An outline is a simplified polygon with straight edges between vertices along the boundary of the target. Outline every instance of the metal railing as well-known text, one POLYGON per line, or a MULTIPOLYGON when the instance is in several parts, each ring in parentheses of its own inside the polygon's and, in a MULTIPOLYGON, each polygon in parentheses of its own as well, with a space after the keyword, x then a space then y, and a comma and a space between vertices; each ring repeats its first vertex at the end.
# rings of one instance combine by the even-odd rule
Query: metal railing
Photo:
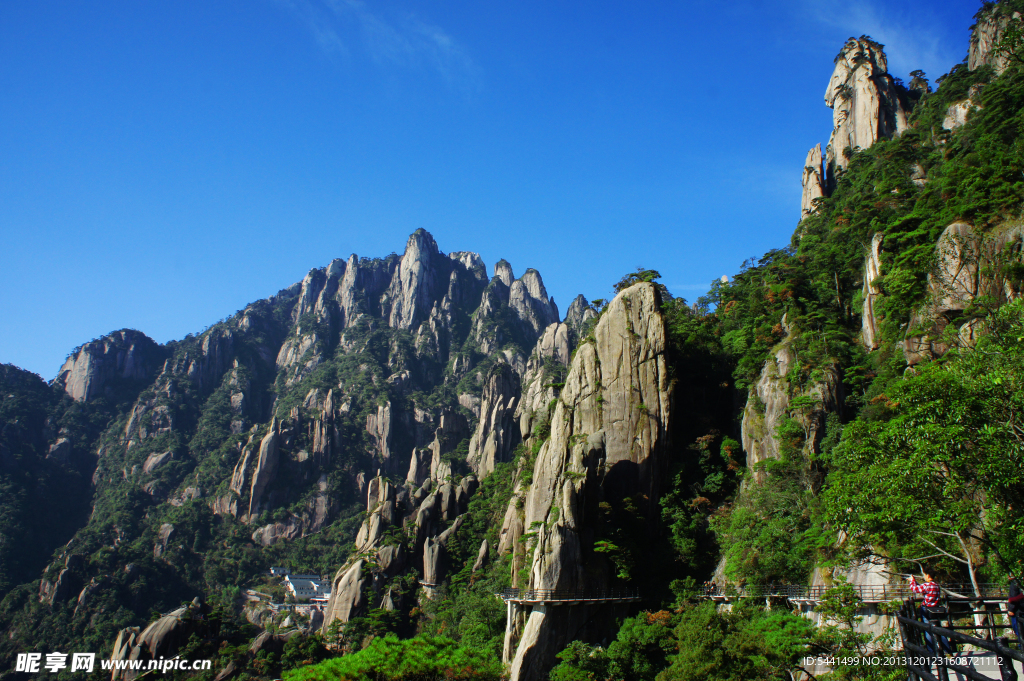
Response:
MULTIPOLYGON (((704 587, 703 594, 705 598, 724 600, 735 598, 786 598, 792 600, 820 601, 826 597, 827 592, 836 586, 817 586, 773 584, 738 587, 729 586, 723 587, 704 587)), ((878 602, 913 598, 914 594, 909 585, 904 583, 887 585, 857 585, 852 587, 857 597, 866 602, 878 602)), ((940 584, 940 589, 946 597, 978 599, 973 584, 940 584)), ((1006 585, 997 583, 979 584, 980 598, 988 600, 1004 600, 1008 597, 1006 585)))
POLYGON ((984 660, 993 668, 998 668, 1000 677, 1005 681, 1018 681, 1014 661, 1024 663, 1024 653, 1020 652, 1020 641, 1008 637, 1013 633, 1010 625, 997 622, 1001 613, 985 606, 983 601, 964 598, 946 598, 943 607, 925 612, 912 601, 907 602, 896 615, 910 681, 949 681, 951 670, 958 679, 966 678, 975 681, 987 681, 992 678, 979 672, 978 663, 984 660), (993 655, 964 652, 966 645, 993 655), (977 618, 981 620, 972 624, 956 624, 977 618), (972 631, 982 637, 968 635, 963 631, 972 631))
POLYGON ((608 589, 588 589, 524 590, 511 588, 504 590, 497 595, 503 600, 521 602, 548 602, 627 601, 639 600, 639 590, 626 588, 608 589))

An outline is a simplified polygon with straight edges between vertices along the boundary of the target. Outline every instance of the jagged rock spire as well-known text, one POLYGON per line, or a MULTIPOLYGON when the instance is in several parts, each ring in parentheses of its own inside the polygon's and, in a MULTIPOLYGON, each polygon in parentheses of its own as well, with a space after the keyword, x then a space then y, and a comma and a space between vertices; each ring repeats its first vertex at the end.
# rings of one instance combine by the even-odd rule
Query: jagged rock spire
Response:
POLYGON ((908 127, 907 119, 909 104, 905 90, 887 73, 887 60, 881 45, 866 36, 860 38, 850 38, 836 57, 834 70, 825 93, 825 104, 833 110, 833 129, 823 159, 819 144, 809 151, 804 165, 801 218, 813 211, 813 199, 829 195, 834 190, 838 171, 847 167, 849 161, 845 150, 867 149, 880 139, 893 137, 908 127))
POLYGON ((805 163, 802 185, 801 218, 813 212, 813 201, 825 195, 825 174, 822 156, 821 145, 817 144, 809 151, 805 163))
POLYGON ((836 58, 836 65, 825 94, 825 104, 833 109, 833 131, 826 149, 826 178, 829 189, 833 188, 836 168, 847 168, 848 160, 844 153, 846 148, 867 149, 881 138, 890 138, 907 128, 907 109, 895 82, 887 70, 887 61, 882 46, 865 36, 858 39, 850 38, 836 58))

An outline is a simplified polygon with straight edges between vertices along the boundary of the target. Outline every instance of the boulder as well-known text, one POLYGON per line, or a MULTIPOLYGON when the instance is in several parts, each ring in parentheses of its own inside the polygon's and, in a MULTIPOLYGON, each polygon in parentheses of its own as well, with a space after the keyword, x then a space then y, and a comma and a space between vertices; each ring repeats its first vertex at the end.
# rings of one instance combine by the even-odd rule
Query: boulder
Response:
POLYGON ((52 444, 49 448, 46 457, 47 461, 52 461, 65 466, 68 462, 73 450, 73 446, 70 440, 65 437, 61 437, 52 444))
POLYGON ((148 456, 143 465, 142 470, 143 474, 149 474, 169 461, 173 458, 173 453, 170 451, 166 451, 161 453, 155 453, 148 456))

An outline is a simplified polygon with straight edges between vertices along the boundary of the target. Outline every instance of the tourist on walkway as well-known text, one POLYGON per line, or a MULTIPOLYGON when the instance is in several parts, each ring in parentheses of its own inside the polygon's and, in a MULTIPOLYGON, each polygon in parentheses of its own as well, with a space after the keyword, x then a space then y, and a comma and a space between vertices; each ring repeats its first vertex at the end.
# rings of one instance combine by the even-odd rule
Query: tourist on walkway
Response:
POLYGON ((1017 639, 1018 648, 1024 651, 1024 645, 1021 641, 1020 626, 1019 624, 1018 613, 1021 607, 1024 607, 1024 596, 1018 583, 1015 574, 1011 572, 1007 575, 1008 581, 1008 589, 1007 612, 1009 616, 1011 627, 1017 639))
MULTIPOLYGON (((935 626, 941 626, 941 617, 946 614, 939 606, 940 589, 938 584, 934 582, 931 574, 926 572, 924 576, 924 582, 919 584, 913 576, 908 577, 912 591, 923 595, 923 604, 921 611, 923 618, 923 622, 935 626)), ((930 648, 936 654, 940 654, 936 647, 931 632, 925 632, 926 639, 930 648)), ((953 652, 951 647, 945 637, 939 636, 939 645, 943 651, 953 652)))

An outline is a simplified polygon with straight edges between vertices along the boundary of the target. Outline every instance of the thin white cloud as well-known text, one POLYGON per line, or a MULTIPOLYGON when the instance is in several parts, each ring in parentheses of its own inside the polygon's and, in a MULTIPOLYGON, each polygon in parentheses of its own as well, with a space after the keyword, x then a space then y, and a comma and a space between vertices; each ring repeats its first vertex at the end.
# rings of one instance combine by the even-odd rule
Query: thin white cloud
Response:
POLYGON ((329 53, 362 54, 380 67, 395 67, 410 70, 424 69, 434 71, 451 85, 461 88, 475 89, 479 80, 479 69, 463 47, 441 27, 426 22, 411 13, 393 17, 374 10, 361 0, 275 0, 292 12, 311 32, 323 50, 329 53))
POLYGON ((884 44, 890 73, 905 79, 911 70, 922 69, 933 79, 945 73, 963 58, 967 50, 967 35, 965 29, 963 41, 950 41, 945 28, 935 23, 926 12, 911 13, 899 7, 898 3, 838 0, 814 0, 803 3, 804 11, 819 24, 839 29, 854 37, 867 35, 884 44))

